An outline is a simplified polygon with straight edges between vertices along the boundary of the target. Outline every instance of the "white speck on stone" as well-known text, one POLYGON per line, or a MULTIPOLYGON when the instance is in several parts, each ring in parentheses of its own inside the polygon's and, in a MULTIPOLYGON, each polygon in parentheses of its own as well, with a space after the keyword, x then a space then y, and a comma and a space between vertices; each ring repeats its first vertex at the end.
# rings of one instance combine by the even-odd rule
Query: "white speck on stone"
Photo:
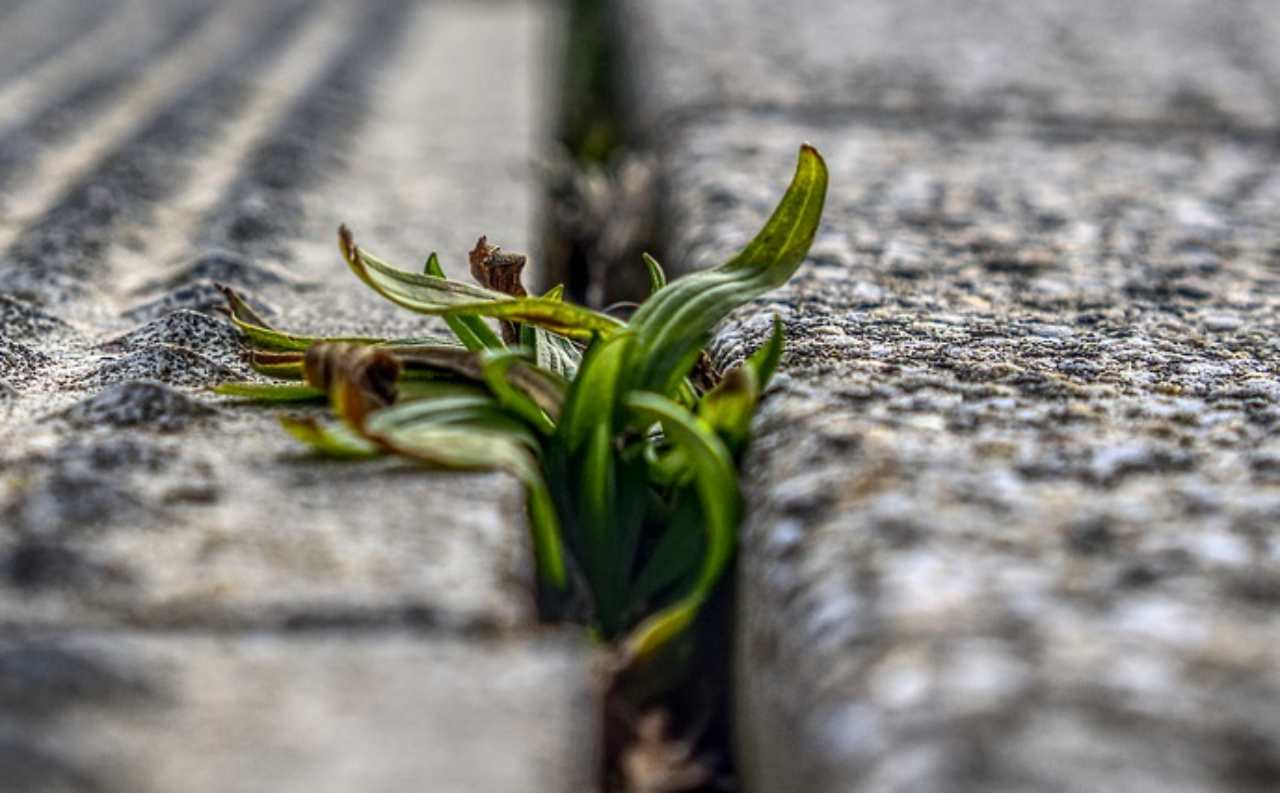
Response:
POLYGON ((958 700, 957 704, 966 709, 984 710, 998 706, 1001 702, 1015 696, 1030 684, 1031 677, 1026 663, 1016 658, 1000 643, 992 640, 976 639, 953 648, 948 652, 943 675, 944 697, 958 700))
POLYGON ((882 750, 886 734, 882 716, 873 708, 861 703, 848 703, 828 708, 826 713, 815 714, 814 722, 822 739, 834 756, 847 757, 874 757, 882 750))
POLYGON ((1201 321, 1206 330, 1217 332, 1229 332, 1237 330, 1241 327, 1242 321, 1239 317, 1231 315, 1219 314, 1206 315, 1201 321))
POLYGON ((1047 338, 1067 338, 1074 335, 1074 330, 1069 327, 1058 325, 1039 323, 1032 323, 1027 328, 1030 333, 1035 336, 1047 338))
POLYGON ((931 688, 930 663, 921 651, 914 648, 905 648, 890 654, 872 669, 868 677, 869 697, 884 709, 898 709, 907 708, 920 704, 928 695, 931 688))
POLYGON ((1203 615, 1197 614, 1184 604, 1160 597, 1136 599, 1117 607, 1116 617, 1112 625, 1136 639, 1147 639, 1164 642, 1170 646, 1185 647, 1203 646, 1209 637, 1209 627, 1203 615))
POLYGON ((1247 543, 1240 537, 1223 532, 1200 533, 1193 541, 1193 549, 1197 556, 1207 563, 1235 567, 1247 564, 1250 558, 1250 552, 1247 543))

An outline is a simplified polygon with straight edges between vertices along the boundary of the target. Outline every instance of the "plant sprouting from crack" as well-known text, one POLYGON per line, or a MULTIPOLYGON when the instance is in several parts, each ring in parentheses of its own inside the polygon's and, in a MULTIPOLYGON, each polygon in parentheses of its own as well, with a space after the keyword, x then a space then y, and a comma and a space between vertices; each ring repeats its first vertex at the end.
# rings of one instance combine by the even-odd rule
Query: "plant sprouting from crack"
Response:
POLYGON ((503 253, 481 238, 468 263, 479 286, 447 279, 434 253, 421 274, 395 268, 358 247, 345 227, 340 233, 341 254, 357 276, 380 295, 412 311, 442 317, 455 338, 325 338, 295 335, 274 328, 233 291, 225 288, 232 320, 250 339, 250 359, 257 372, 288 382, 228 384, 217 389, 224 394, 265 401, 329 400, 334 419, 284 417, 284 428, 320 453, 346 459, 398 455, 447 469, 506 471, 521 480, 526 490, 543 602, 560 613, 578 608, 605 640, 618 643, 624 665, 650 658, 688 630, 731 562, 743 506, 735 468, 747 442, 750 419, 784 348, 781 326, 776 317, 769 342, 721 378, 707 375, 704 348, 714 325, 735 309, 786 282, 801 264, 817 231, 827 188, 827 170, 817 150, 805 145, 787 193, 757 236, 730 262, 667 283, 659 263, 646 256, 652 291, 627 322, 562 300, 560 288, 532 298, 519 283, 524 258, 503 253))

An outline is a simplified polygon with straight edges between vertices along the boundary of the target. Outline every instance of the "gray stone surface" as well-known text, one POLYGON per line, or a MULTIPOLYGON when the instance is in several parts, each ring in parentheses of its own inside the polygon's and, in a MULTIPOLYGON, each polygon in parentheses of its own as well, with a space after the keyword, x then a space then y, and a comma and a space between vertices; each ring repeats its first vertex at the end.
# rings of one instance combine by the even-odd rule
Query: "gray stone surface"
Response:
POLYGON ((18 792, 120 790, 132 793, 348 793, 353 790, 387 793, 426 789, 448 793, 586 790, 591 782, 580 756, 594 723, 582 717, 592 698, 584 655, 573 641, 425 638, 403 633, 244 635, 31 634, 0 640, 0 790, 18 792), (530 724, 565 725, 557 729, 530 729, 530 724), (565 732, 582 731, 567 741, 565 732))
POLYGON ((349 273, 337 253, 336 227, 347 221, 369 248, 412 268, 435 246, 455 273, 480 233, 520 250, 533 240, 535 187, 526 170, 548 121, 540 115, 541 48, 554 21, 550 7, 530 2, 290 1, 119 0, 103 19, 80 10, 81 3, 41 0, 42 11, 15 9, 25 25, 0 29, 0 92, 14 110, 0 124, 0 162, 21 163, 0 177, 0 599, 0 625, 7 636, 46 636, 126 671, 120 687, 88 665, 8 644, 0 659, 0 784, 2 790, 553 790, 576 789, 595 767, 586 646, 567 634, 542 635, 534 607, 532 559, 519 484, 504 476, 435 473, 389 459, 362 466, 316 460, 279 430, 276 410, 237 405, 209 394, 208 385, 252 376, 236 334, 218 314, 217 281, 240 288, 265 313, 297 331, 417 335, 435 326, 376 298, 349 273), (42 64, 25 66, 7 45, 16 36, 42 64), (163 682, 159 706, 134 678, 163 682), (38 685, 59 689, 46 702, 38 685))
POLYGON ((676 270, 718 263, 751 237, 785 184, 800 140, 816 143, 833 169, 826 221, 807 262, 790 285, 726 322, 713 346, 720 364, 736 362, 764 339, 772 312, 785 320, 789 354, 758 419, 744 485, 750 506, 740 562, 737 658, 739 764, 747 791, 1265 791, 1280 787, 1280 539, 1280 480, 1276 476, 1280 386, 1276 336, 1280 193, 1274 133, 1242 129, 1274 122, 1264 83, 1237 70, 1273 58, 1277 38, 1257 6, 1193 4, 997 3, 946 6, 890 2, 763 4, 627 3, 635 52, 653 51, 653 65, 631 75, 662 119, 663 210, 672 223, 666 263, 676 270), (1230 114, 1232 130, 1197 128, 1171 102, 1187 85, 1230 114), (913 64, 935 85, 904 110, 894 99, 860 93, 869 81, 908 81, 913 64), (1010 82, 1042 86, 1046 106, 1026 112, 1010 82), (1052 43, 1064 37, 1089 43, 1093 55, 1068 63, 1052 43), (1249 31, 1235 49, 1217 44, 1222 29, 1249 31), (982 26, 967 16, 974 7, 1004 22, 982 26), (1142 19, 1143 25, 1103 25, 1115 15, 1142 19))
POLYGON ((1121 125, 1156 121, 1197 127, 1234 126, 1264 130, 1280 120, 1280 57, 1273 43, 1280 34, 1280 20, 1268 0, 1247 0, 1225 4, 1211 0, 1080 0, 1076 2, 988 0, 944 4, 927 0, 802 0, 793 3, 764 0, 622 0, 619 24, 630 63, 628 85, 638 119, 660 136, 662 116, 724 106, 861 107, 937 114, 952 111, 984 117, 996 114, 1072 120, 1091 118, 1121 125))

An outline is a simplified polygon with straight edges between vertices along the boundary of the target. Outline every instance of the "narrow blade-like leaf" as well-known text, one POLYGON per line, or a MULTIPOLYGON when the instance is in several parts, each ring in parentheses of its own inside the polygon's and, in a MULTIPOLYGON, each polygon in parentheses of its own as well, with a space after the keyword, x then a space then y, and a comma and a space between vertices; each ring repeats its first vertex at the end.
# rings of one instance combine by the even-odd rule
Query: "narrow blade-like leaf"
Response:
POLYGON ((525 445, 531 451, 538 451, 541 447, 538 437, 521 421, 507 412, 489 395, 432 398, 402 403, 379 410, 369 416, 364 423, 364 432, 372 436, 385 435, 410 427, 420 428, 434 425, 438 427, 468 427, 487 432, 498 432, 525 445))
POLYGON ((579 509, 586 534, 585 570, 593 591, 597 616, 605 635, 612 635, 621 630, 626 608, 623 598, 625 587, 617 535, 618 517, 616 510, 617 482, 611 423, 601 422, 593 427, 583 454, 579 487, 579 509))
POLYGON ((348 265, 361 280, 381 295, 409 309, 429 314, 438 314, 450 306, 495 300, 507 299, 505 295, 470 284, 445 278, 400 270, 365 252, 356 245, 346 227, 341 227, 339 234, 340 248, 348 265))
POLYGON ((493 351, 485 355, 483 362, 483 373, 484 379, 500 405, 527 422, 539 432, 545 435, 551 435, 555 429, 555 424, 538 403, 516 383, 518 379, 510 376, 514 367, 527 367, 519 351, 507 351, 499 352, 493 351))
POLYGON ((619 321, 580 306, 546 298, 512 298, 502 293, 445 278, 400 270, 361 250, 352 240, 345 226, 340 232, 340 244, 345 259, 358 277, 381 295, 402 306, 424 314, 451 316, 493 317, 540 327, 571 337, 589 339, 593 333, 613 332, 623 325, 619 321))
POLYGON ((211 389, 217 394, 252 401, 268 403, 284 403, 318 401, 325 399, 327 395, 324 391, 305 384, 290 383, 228 382, 211 389))
MULTIPOLYGON (((457 316, 445 316, 445 322, 466 348, 470 350, 501 349, 505 348, 503 341, 488 325, 483 319, 477 317, 457 316)), ((446 277, 437 255, 433 252, 428 259, 425 270, 427 275, 442 279, 446 277)))
POLYGON ((481 303, 473 303, 453 305, 438 312, 446 316, 476 316, 493 317, 535 326, 572 338, 588 340, 595 334, 613 334, 625 325, 619 320, 578 305, 545 298, 530 298, 526 297, 481 303))
POLYGON ((590 347, 584 358, 577 376, 570 386, 559 422, 558 440, 571 455, 586 443, 593 428, 599 424, 611 425, 618 392, 618 383, 629 357, 634 335, 628 331, 597 342, 590 347))
POLYGON ((633 317, 630 325, 636 329, 645 364, 638 382, 641 388, 670 395, 688 372, 686 364, 690 350, 701 347, 714 325, 737 307, 786 282, 803 261, 819 226, 829 178, 826 167, 818 151, 807 145, 803 146, 791 185, 766 225, 738 256, 722 266, 675 280, 645 302, 633 317))
POLYGON ((626 657, 632 660, 648 655, 687 627, 697 610, 711 593, 733 553, 736 543, 736 531, 741 511, 741 499, 731 456, 724 444, 712 431, 677 403, 657 394, 638 392, 627 395, 624 406, 651 421, 661 422, 666 436, 687 454, 695 470, 694 484, 703 516, 706 534, 706 550, 690 592, 679 601, 645 620, 633 630, 623 646, 626 657))
POLYGON ((648 273, 650 289, 650 294, 656 293, 667 285, 667 280, 664 270, 656 259, 648 253, 642 253, 642 259, 646 267, 648 273))
POLYGON ((655 596, 687 579, 694 574, 705 553, 705 536, 700 524, 701 512, 695 499, 686 497, 682 499, 661 537, 634 582, 630 594, 637 604, 646 602, 655 596))
POLYGON ((384 453, 381 448, 362 437, 348 425, 343 423, 323 423, 311 417, 281 417, 281 424, 290 435, 309 446, 318 453, 340 459, 367 459, 379 456, 384 453))

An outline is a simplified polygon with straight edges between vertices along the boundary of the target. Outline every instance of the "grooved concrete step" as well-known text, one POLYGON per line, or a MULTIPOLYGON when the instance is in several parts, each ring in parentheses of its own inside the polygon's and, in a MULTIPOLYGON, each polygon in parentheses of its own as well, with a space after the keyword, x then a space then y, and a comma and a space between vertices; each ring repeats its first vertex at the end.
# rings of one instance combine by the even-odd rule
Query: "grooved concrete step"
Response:
POLYGON ((380 301, 351 276, 337 253, 336 227, 347 221, 368 248, 412 268, 437 246, 447 269, 462 275, 466 252, 481 233, 514 250, 530 249, 537 191, 527 167, 550 121, 542 115, 544 52, 556 21, 552 8, 533 2, 119 0, 92 14, 70 0, 41 0, 6 12, 23 23, 0 28, 0 298, 0 624, 12 639, 0 653, 0 790, 406 790, 566 790, 588 785, 594 770, 594 704, 586 640, 536 625, 530 545, 519 485, 505 476, 434 473, 391 460, 361 465, 315 461, 282 434, 273 410, 232 405, 207 393, 207 385, 250 375, 235 336, 217 314, 216 280, 236 286, 283 324, 298 331, 419 335, 437 326, 380 301), (157 684, 111 689, 116 674, 98 671, 96 660, 157 684))
POLYGON ((685 5, 626 1, 633 52, 650 54, 629 76, 662 118, 663 212, 673 220, 667 264, 676 269, 719 263, 750 238, 784 187, 800 140, 816 143, 833 169, 826 221, 807 262, 790 285, 722 326, 713 356, 727 366, 764 341, 772 311, 783 317, 790 341, 782 372, 758 419, 744 486, 750 505, 741 557, 736 665, 740 768, 747 791, 1266 791, 1280 786, 1280 539, 1277 535, 1280 404, 1276 295, 1280 174, 1273 134, 1220 134, 1185 123, 1168 102, 1187 81, 1236 122, 1274 127, 1274 105, 1236 69, 1270 60, 1280 37, 1251 4, 1104 4, 986 3, 949 9, 898 2, 685 5), (915 96, 917 113, 859 92, 866 83, 902 81, 913 66, 934 76, 935 93, 915 96), (1038 84, 1054 117, 1037 123, 1002 86, 1018 81, 1038 84), (1087 42, 1095 54, 1068 68, 1049 44, 1059 35, 1087 42), (1249 31, 1238 50, 1219 45, 1220 30, 1249 31), (1117 14, 1136 22, 1128 28, 1102 29, 1117 14))

